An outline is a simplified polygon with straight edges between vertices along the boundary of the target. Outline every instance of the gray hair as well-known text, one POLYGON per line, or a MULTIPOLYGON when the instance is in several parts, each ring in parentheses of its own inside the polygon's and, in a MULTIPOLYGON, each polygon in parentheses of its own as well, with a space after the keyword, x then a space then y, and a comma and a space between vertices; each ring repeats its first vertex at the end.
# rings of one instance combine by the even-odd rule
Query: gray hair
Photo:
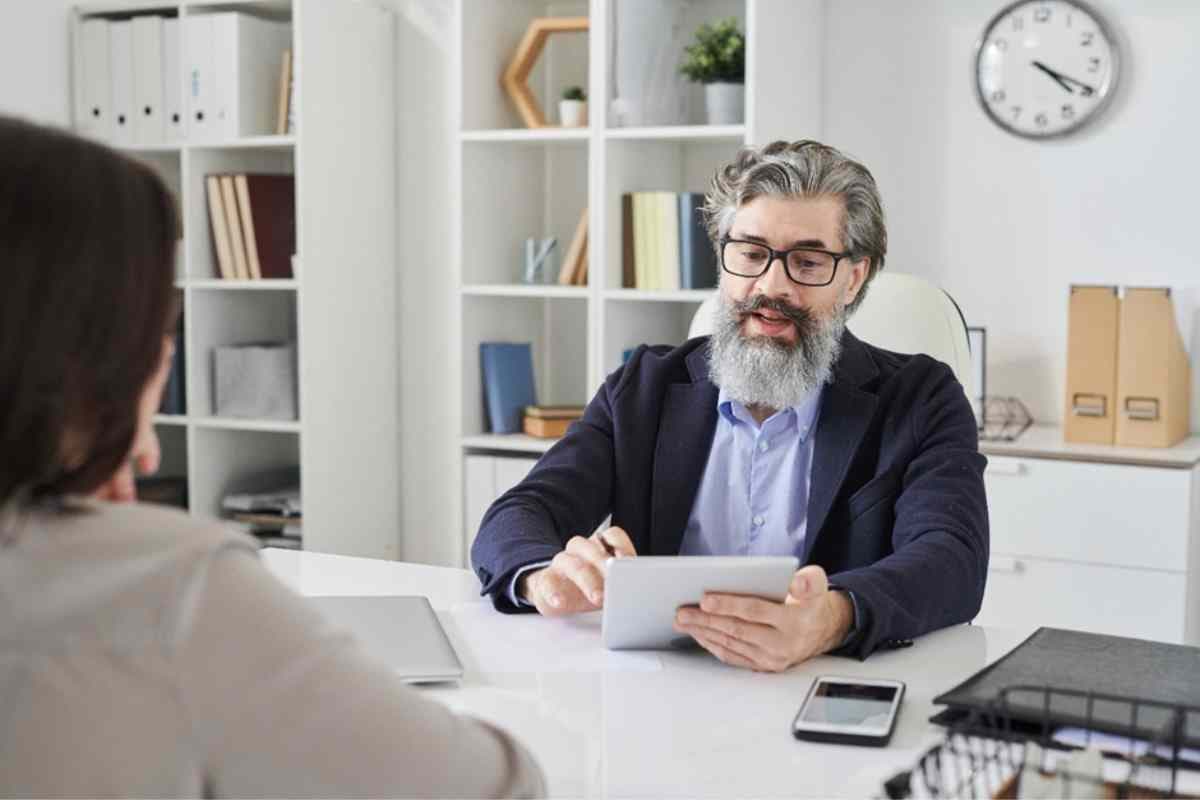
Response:
POLYGON ((743 147, 732 162, 719 169, 713 177, 703 212, 709 237, 716 248, 731 228, 735 214, 741 206, 760 196, 837 197, 842 201, 844 212, 841 223, 841 236, 844 246, 852 259, 869 258, 868 270, 862 289, 848 309, 851 313, 861 302, 871 281, 884 264, 887 246, 887 235, 880 195, 873 176, 863 165, 830 146, 810 140, 796 142, 776 141, 762 147, 743 147))

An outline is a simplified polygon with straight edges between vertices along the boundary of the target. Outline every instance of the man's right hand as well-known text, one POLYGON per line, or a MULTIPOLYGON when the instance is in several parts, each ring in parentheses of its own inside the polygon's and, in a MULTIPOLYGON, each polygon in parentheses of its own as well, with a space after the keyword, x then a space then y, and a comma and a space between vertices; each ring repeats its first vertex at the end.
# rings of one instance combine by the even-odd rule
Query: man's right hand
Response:
POLYGON ((619 527, 611 527, 587 537, 574 536, 547 567, 523 575, 517 585, 518 595, 536 607, 539 613, 548 616, 560 616, 596 610, 603 607, 606 569, 605 562, 610 557, 635 557, 636 551, 627 533, 619 527), (605 544, 611 549, 606 551, 605 544))

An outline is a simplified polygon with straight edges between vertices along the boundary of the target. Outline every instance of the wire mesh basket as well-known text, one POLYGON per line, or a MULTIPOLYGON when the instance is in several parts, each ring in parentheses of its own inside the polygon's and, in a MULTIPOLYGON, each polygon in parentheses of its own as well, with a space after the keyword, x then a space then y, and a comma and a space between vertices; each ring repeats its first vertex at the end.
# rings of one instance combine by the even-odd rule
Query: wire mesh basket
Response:
POLYGON ((983 441, 994 441, 1009 442, 1014 441, 1032 425, 1034 420, 1027 407, 1017 397, 993 396, 984 396, 976 401, 979 439, 983 441))
POLYGON ((882 796, 889 798, 1071 798, 1147 798, 1200 796, 1200 708, 1076 690, 1029 686, 1004 688, 986 709, 967 711, 951 723, 942 741, 923 753, 912 769, 897 773, 884 783, 882 796))

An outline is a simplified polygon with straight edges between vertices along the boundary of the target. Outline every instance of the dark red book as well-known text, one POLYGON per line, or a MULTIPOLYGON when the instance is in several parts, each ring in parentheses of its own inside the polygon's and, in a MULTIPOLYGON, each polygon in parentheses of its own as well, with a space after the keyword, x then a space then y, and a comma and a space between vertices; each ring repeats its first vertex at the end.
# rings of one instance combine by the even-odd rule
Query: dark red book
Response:
POLYGON ((252 277, 266 279, 288 279, 293 277, 291 258, 296 252, 295 178, 291 175, 259 174, 235 175, 235 181, 246 249, 252 277))

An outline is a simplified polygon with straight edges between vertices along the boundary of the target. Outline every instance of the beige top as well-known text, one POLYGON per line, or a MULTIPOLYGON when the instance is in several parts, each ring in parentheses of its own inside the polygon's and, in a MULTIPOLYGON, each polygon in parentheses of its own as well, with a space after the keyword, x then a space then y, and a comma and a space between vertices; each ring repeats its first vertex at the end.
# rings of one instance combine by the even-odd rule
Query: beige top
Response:
POLYGON ((253 539, 174 511, 152 507, 79 502, 77 511, 33 511, 11 526, 0 548, 0 796, 375 796, 532 796, 544 793, 539 770, 525 750, 498 729, 455 714, 409 689, 385 666, 370 659, 351 636, 336 629, 260 564, 253 539))

